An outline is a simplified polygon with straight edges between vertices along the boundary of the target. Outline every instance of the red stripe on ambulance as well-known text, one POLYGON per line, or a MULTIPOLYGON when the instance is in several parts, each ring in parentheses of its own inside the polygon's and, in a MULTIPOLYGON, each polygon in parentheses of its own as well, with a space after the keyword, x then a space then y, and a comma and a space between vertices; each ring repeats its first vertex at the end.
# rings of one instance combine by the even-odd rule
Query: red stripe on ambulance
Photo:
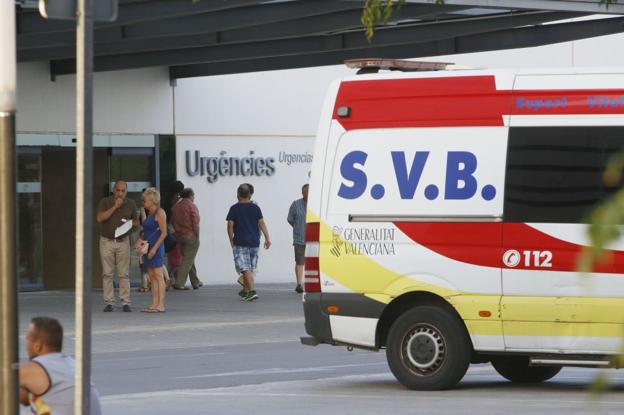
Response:
MULTIPOLYGON (((394 225, 412 240, 436 253, 457 261, 479 266, 492 267, 500 267, 508 269, 576 272, 579 256, 584 246, 556 238, 523 223, 432 223, 394 222, 394 225), (517 257, 517 261, 509 261, 506 264, 503 258, 506 254, 517 257)), ((605 262, 596 265, 593 272, 602 273, 624 273, 624 251, 610 250, 607 255, 605 262)))
POLYGON ((569 115, 624 114, 624 89, 584 90, 496 90, 495 76, 463 76, 455 77, 377 80, 343 82, 338 92, 333 113, 333 119, 338 121, 347 131, 356 129, 461 126, 504 126, 503 117, 507 115, 569 115), (349 107, 348 116, 338 116, 339 107, 349 107))
POLYGON ((306 225, 306 249, 304 267, 304 289, 306 293, 321 292, 320 277, 319 244, 320 228, 320 222, 308 222, 306 225))
POLYGON ((503 120, 501 114, 509 111, 510 102, 508 94, 503 94, 496 90, 494 76, 471 76, 436 78, 364 81, 347 82, 341 83, 334 110, 334 119, 339 121, 346 130, 376 128, 424 127, 442 126, 503 126, 503 120), (351 109, 349 117, 343 119, 337 115, 337 109, 344 105, 351 109))
POLYGON ((465 263, 490 267, 500 267, 502 251, 502 223, 458 223, 394 222, 395 226, 411 239, 421 245, 443 256, 465 263))

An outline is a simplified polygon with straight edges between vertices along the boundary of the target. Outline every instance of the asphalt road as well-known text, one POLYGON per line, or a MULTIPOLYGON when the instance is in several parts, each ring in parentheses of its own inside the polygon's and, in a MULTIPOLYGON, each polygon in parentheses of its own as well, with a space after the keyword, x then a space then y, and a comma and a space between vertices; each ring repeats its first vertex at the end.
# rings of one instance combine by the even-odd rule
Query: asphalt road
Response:
MULTIPOLYGON (((299 345, 298 337, 304 335, 301 299, 286 285, 260 286, 260 301, 253 303, 241 303, 236 296, 236 286, 203 287, 200 291, 170 292, 167 313, 158 315, 139 313, 101 313, 100 293, 94 294, 93 329, 93 379, 101 395, 105 414, 277 414, 338 413, 379 414, 390 410, 395 413, 476 414, 624 414, 624 371, 609 370, 602 373, 610 377, 611 392, 596 395, 587 391, 599 372, 591 369, 565 369, 551 381, 536 386, 516 385, 506 381, 488 365, 473 365, 457 389, 440 392, 416 392, 405 389, 393 378, 387 366, 384 352, 348 351, 343 347, 320 346, 312 347, 299 345)), ((48 292, 20 294, 20 325, 23 333, 30 317, 39 314, 55 315, 66 327, 66 352, 73 351, 73 302, 71 293, 48 292)), ((133 294, 135 310, 147 304, 149 294, 133 294)))

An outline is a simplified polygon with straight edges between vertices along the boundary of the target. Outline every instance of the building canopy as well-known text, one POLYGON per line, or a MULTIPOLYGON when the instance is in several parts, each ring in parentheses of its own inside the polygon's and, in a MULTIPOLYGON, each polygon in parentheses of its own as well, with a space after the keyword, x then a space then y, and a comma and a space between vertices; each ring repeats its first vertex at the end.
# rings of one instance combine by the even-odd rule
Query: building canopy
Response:
MULTIPOLYGON (((171 79, 201 76, 341 64, 344 60, 364 57, 413 58, 536 46, 624 32, 624 5, 591 0, 552 1, 476 0, 446 0, 441 4, 434 0, 410 0, 394 13, 388 24, 378 27, 372 40, 367 41, 361 21, 364 0, 119 0, 118 20, 110 23, 95 23, 94 71, 106 71, 161 66, 168 66, 171 79), (610 15, 598 21, 578 19, 598 13, 610 15)), ((17 62, 49 61, 51 77, 75 73, 75 22, 45 19, 40 16, 34 0, 17 0, 17 62)))

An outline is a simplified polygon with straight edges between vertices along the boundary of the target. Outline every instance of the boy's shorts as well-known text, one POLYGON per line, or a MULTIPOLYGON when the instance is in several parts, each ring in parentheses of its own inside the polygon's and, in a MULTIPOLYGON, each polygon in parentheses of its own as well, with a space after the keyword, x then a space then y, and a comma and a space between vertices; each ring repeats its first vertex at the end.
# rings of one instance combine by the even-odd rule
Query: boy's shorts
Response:
POLYGON ((305 245, 302 245, 294 244, 294 249, 295 263, 300 266, 305 264, 305 245))
POLYGON ((234 260, 236 271, 239 275, 246 271, 250 271, 255 272, 257 265, 259 248, 257 247, 233 246, 233 252, 234 260))

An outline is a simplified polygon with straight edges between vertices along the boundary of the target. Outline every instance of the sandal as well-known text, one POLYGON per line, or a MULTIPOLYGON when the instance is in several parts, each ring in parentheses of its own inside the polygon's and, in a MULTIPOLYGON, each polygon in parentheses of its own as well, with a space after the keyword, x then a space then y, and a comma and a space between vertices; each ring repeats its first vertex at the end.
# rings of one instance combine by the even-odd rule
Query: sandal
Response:
POLYGON ((141 312, 148 313, 155 313, 159 312, 158 309, 148 308, 144 308, 146 309, 142 309, 141 312))
POLYGON ((144 287, 140 287, 136 290, 139 292, 148 292, 149 290, 149 288, 144 287))

